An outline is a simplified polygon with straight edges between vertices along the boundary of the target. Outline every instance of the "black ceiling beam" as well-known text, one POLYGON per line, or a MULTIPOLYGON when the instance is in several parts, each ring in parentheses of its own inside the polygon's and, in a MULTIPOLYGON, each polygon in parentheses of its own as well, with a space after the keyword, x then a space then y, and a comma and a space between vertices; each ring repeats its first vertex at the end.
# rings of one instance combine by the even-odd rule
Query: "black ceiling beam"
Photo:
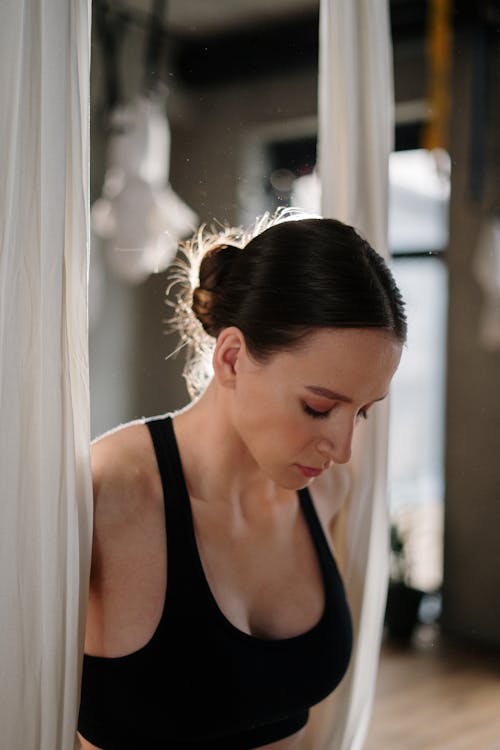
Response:
MULTIPOLYGON (((293 16, 286 19, 252 26, 228 32, 194 37, 175 35, 175 50, 172 62, 175 74, 183 85, 192 87, 228 83, 232 81, 259 77, 303 68, 318 67, 318 36, 319 14, 317 10, 298 16, 293 16)), ((391 0, 391 29, 393 38, 419 38, 425 34, 427 6, 426 0, 391 0)))
MULTIPOLYGON (((190 36, 172 35, 171 71, 186 87, 198 87, 221 84, 318 66, 318 34, 319 12, 308 14, 231 31, 194 37, 190 36)), ((428 7, 428 0, 391 0, 390 5, 392 39, 396 43, 411 39, 423 39, 426 31, 428 7)), ((498 0, 453 0, 454 27, 458 29, 466 27, 493 8, 498 0)))
POLYGON ((177 54, 174 55, 174 72, 185 86, 196 86, 223 83, 250 78, 260 77, 284 70, 293 70, 317 65, 318 55, 318 12, 281 22, 277 22, 247 27, 241 30, 193 38, 176 38, 177 54))

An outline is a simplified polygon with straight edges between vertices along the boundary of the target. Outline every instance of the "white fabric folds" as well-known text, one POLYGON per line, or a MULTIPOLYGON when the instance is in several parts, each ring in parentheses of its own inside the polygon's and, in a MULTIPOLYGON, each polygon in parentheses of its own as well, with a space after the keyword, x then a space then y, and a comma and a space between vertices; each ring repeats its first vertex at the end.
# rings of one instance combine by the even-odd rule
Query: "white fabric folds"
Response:
MULTIPOLYGON (((393 142, 393 84, 388 0, 321 0, 320 14, 319 129, 319 171, 322 189, 322 215, 339 219, 355 226, 382 255, 387 256, 388 186, 388 161, 393 142)), ((337 548, 345 550, 344 561, 345 583, 353 617, 355 645, 350 668, 339 689, 314 711, 308 747, 315 750, 361 750, 365 739, 370 717, 376 678, 388 576, 388 518, 386 498, 386 478, 388 431, 387 404, 378 406, 368 422, 358 429, 351 462, 352 476, 350 491, 335 532, 337 548)))
POLYGON ((0 495, 0 745, 9 750, 70 750, 76 746, 75 737, 91 543, 91 488, 89 458, 89 425, 87 315, 88 212, 90 0, 6 0, 0 4, 0 200, 0 495))

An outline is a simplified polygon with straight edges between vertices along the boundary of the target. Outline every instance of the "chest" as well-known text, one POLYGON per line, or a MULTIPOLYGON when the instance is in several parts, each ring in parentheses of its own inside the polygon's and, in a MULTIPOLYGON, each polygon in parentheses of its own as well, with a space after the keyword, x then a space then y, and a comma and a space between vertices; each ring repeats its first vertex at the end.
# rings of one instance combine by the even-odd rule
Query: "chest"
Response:
POLYGON ((234 517, 204 503, 192 501, 192 512, 197 554, 200 560, 205 582, 223 615, 234 626, 245 633, 271 639, 289 638, 302 633, 313 627, 320 618, 324 607, 324 587, 318 556, 304 517, 297 503, 282 509, 278 514, 259 523, 234 523, 234 517))
MULTIPOLYGON (((129 568, 130 577, 120 594, 119 587, 112 594, 119 597, 113 612, 121 612, 121 619, 109 620, 115 641, 126 660, 86 660, 82 695, 92 696, 98 688, 103 696, 114 694, 121 718, 115 721, 121 726, 123 716, 143 716, 142 726, 157 728, 161 716, 161 731, 172 737, 191 735, 200 744, 202 736, 225 734, 250 738, 256 748, 267 743, 270 730, 275 737, 292 735, 307 722, 308 708, 326 696, 337 685, 345 671, 350 653, 350 633, 347 610, 333 561, 318 563, 319 553, 301 513, 269 528, 265 534, 261 528, 237 534, 227 526, 193 507, 195 545, 185 537, 180 541, 196 549, 199 559, 186 577, 186 586, 173 570, 180 557, 168 555, 165 604, 165 577, 149 589, 143 585, 156 566, 129 568), (192 723, 193 707, 197 718, 196 726, 192 723), (164 706, 169 706, 166 723, 164 706)), ((171 550, 173 529, 166 526, 166 547, 171 550)))
POLYGON ((109 639, 102 645, 101 655, 126 657, 123 661, 86 659, 82 695, 90 700, 83 712, 95 713, 94 699, 104 709, 108 726, 125 727, 128 742, 136 728, 127 725, 127 717, 143 716, 141 726, 174 737, 187 735, 201 746, 198 733, 215 737, 218 733, 251 738, 252 746, 269 745, 269 735, 288 737, 275 747, 294 747, 292 736, 305 724, 309 707, 327 695, 339 682, 348 662, 350 634, 347 611, 333 561, 322 558, 301 508, 293 508, 271 522, 237 527, 222 513, 192 501, 192 536, 181 534, 181 546, 190 547, 186 562, 195 555, 197 562, 186 577, 188 586, 181 579, 178 527, 167 523, 160 512, 145 515, 141 524, 133 524, 116 537, 114 550, 103 544, 111 556, 102 562, 102 623, 109 639), (120 716, 110 717, 107 695, 115 695, 120 716), (191 607, 189 599, 193 590, 196 605, 191 607), (175 593, 169 598, 169 585, 175 593), (176 554, 168 554, 177 545, 176 554))
MULTIPOLYGON (((191 505, 194 545, 191 553, 199 558, 202 583, 224 617, 237 630, 262 638, 273 639, 289 638, 311 629, 320 620, 324 605, 324 587, 318 556, 308 527, 300 508, 285 510, 279 517, 266 522, 235 527, 229 515, 205 504, 193 501, 191 505)), ((95 539, 100 551, 98 596, 90 599, 87 640, 87 652, 115 657, 129 653, 146 644, 154 633, 162 615, 169 583, 167 556, 168 540, 177 530, 167 527, 163 508, 152 506, 140 524, 125 525, 112 539, 95 539), (99 639, 93 637, 93 621, 99 623, 99 639)))

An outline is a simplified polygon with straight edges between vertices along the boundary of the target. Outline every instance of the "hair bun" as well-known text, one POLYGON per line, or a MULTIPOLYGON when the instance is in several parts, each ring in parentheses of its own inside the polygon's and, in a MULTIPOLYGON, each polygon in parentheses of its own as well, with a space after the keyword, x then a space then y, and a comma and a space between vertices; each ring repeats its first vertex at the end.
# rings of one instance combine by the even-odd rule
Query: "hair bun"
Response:
POLYGON ((232 264, 236 257, 242 250, 234 245, 226 244, 221 244, 208 251, 203 258, 200 265, 199 276, 199 284, 200 288, 210 291, 218 290, 223 284, 232 264))
POLYGON ((204 330, 211 336, 216 336, 218 332, 215 322, 214 311, 218 300, 223 295, 223 286, 232 264, 237 254, 241 252, 240 248, 229 244, 222 244, 214 247, 206 253, 201 262, 199 272, 199 286, 193 290, 192 310, 203 325, 204 330))
POLYGON ((214 304, 214 292, 200 287, 196 287, 193 292, 192 310, 200 322, 201 322, 204 329, 209 335, 215 335, 214 326, 214 322, 212 313, 214 304))

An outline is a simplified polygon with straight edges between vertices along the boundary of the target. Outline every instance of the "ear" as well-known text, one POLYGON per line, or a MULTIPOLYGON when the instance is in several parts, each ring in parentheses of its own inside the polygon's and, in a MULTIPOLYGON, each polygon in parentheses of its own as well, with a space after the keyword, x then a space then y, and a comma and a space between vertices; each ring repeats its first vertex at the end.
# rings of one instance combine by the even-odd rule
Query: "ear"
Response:
POLYGON ((214 374, 219 383, 225 387, 234 388, 238 372, 241 366, 242 359, 246 357, 246 351, 245 340, 243 335, 239 328, 233 326, 222 330, 217 339, 213 357, 213 364, 214 374))

